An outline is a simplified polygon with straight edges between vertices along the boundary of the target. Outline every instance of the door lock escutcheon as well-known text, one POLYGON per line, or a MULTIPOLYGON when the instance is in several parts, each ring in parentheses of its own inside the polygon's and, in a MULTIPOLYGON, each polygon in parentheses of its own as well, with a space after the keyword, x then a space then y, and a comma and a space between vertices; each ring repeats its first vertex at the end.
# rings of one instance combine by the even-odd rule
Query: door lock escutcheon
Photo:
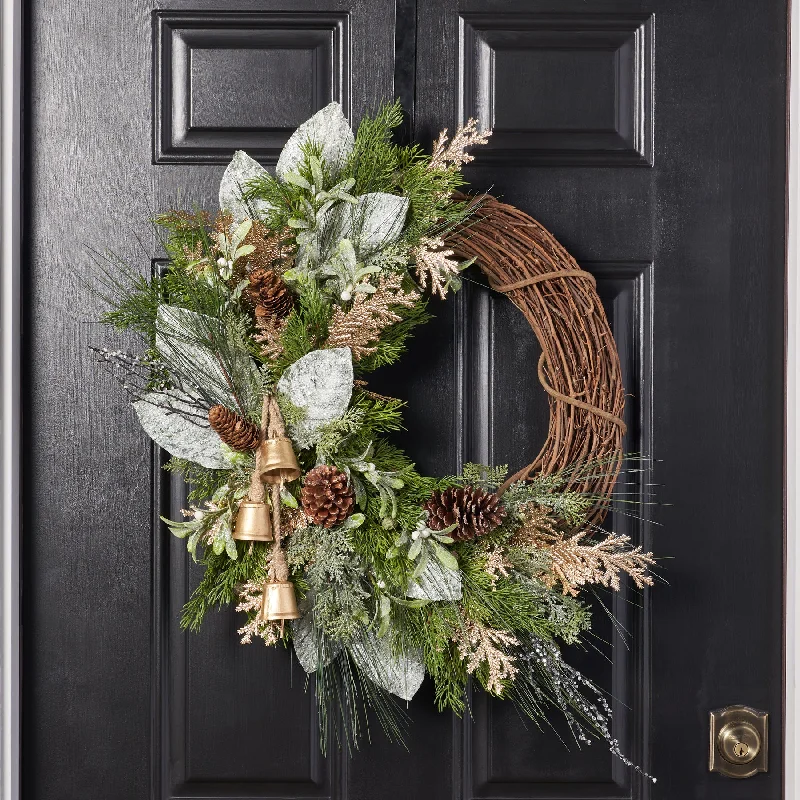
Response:
POLYGON ((709 770, 728 777, 737 778, 751 777, 758 773, 767 771, 768 742, 767 738, 768 726, 768 713, 738 704, 710 712, 710 747, 709 770))

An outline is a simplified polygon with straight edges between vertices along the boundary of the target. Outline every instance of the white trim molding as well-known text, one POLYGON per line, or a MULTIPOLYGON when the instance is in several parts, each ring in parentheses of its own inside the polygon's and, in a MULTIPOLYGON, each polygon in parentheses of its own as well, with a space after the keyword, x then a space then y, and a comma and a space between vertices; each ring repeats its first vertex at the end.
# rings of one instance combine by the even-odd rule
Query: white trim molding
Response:
POLYGON ((0 800, 18 800, 20 779, 20 457, 20 377, 21 297, 20 293, 22 128, 22 0, 3 0, 0 10, 0 191, 0 800))

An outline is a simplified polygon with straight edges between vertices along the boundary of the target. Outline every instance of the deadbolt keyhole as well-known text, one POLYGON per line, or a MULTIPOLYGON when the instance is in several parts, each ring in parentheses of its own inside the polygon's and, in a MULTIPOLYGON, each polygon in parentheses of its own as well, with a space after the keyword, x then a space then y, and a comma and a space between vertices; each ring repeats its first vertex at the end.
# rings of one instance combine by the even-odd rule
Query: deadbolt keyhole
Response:
POLYGON ((737 757, 742 758, 748 755, 749 751, 749 747, 746 743, 742 742, 737 742, 733 748, 733 752, 737 757))

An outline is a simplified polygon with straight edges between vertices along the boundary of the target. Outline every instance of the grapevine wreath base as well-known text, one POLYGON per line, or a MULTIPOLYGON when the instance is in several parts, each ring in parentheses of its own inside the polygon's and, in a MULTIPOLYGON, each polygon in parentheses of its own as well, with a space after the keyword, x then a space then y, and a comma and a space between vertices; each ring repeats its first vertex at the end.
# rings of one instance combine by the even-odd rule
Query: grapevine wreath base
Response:
POLYGON ((210 608, 233 603, 242 614, 241 641, 289 646, 313 681, 319 710, 321 748, 327 750, 329 732, 341 731, 347 748, 357 745, 371 708, 390 737, 400 739, 406 717, 396 698, 409 702, 427 673, 433 681, 436 707, 464 714, 468 684, 517 704, 522 713, 539 722, 552 706, 562 712, 579 743, 599 736, 628 764, 611 732, 611 711, 601 691, 562 659, 560 647, 581 641, 592 623, 583 592, 598 585, 618 591, 627 577, 640 589, 651 584, 653 558, 623 536, 599 530, 622 462, 624 397, 618 353, 593 281, 546 230, 524 213, 489 197, 459 196, 468 150, 489 138, 473 121, 435 141, 432 154, 392 142, 402 115, 399 104, 386 105, 353 132, 335 102, 300 126, 283 149, 273 176, 240 150, 221 178, 219 213, 171 210, 155 219, 171 263, 163 275, 147 278, 111 260, 104 263, 105 323, 140 334, 142 351, 96 350, 129 393, 140 422, 150 437, 173 456, 166 467, 183 475, 191 490, 184 520, 165 522, 206 572, 184 608, 183 627, 196 631, 210 608), (387 437, 402 427, 402 401, 372 393, 364 376, 399 359, 414 328, 427 320, 429 302, 459 288, 461 269, 474 262, 523 312, 543 347, 537 374, 550 399, 550 430, 535 461, 509 477, 504 467, 466 466, 458 476, 426 478, 387 437))

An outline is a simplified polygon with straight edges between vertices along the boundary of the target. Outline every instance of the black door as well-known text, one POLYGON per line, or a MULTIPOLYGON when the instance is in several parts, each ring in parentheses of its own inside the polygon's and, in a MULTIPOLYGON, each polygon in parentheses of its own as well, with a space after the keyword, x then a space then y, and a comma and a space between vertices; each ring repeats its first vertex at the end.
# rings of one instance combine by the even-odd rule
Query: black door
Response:
MULTIPOLYGON (((293 798, 464 800, 468 798, 779 798, 782 778, 783 331, 787 3, 782 0, 527 0, 287 0, 198 0, 153 4, 147 0, 30 0, 26 7, 25 427, 23 581, 23 796, 32 800, 107 798, 293 798), (567 656, 615 696, 615 734, 633 759, 660 779, 654 786, 616 761, 601 744, 567 751, 552 732, 527 729, 508 706, 474 695, 471 720, 436 714, 427 685, 412 702, 410 753, 384 742, 379 732, 354 758, 318 756, 313 707, 302 670, 286 652, 238 646, 234 611, 212 615, 199 635, 179 631, 179 610, 199 575, 157 520, 160 512, 176 516, 184 490, 166 476, 118 387, 97 369, 87 348, 103 339, 93 320, 102 309, 85 285, 86 247, 112 249, 144 270, 159 268, 145 220, 185 191, 189 204, 213 208, 223 164, 241 147, 270 166, 293 127, 334 98, 352 118, 397 94, 409 109, 408 135, 427 145, 439 129, 476 115, 496 131, 468 176, 541 220, 596 277, 616 335, 629 394, 627 450, 654 456, 663 507, 653 514, 660 526, 619 515, 608 522, 664 556, 665 583, 643 595, 617 595, 612 608, 630 636, 628 643, 596 612, 601 654, 577 650, 567 656), (770 712, 770 772, 738 783, 708 772, 708 710, 741 702, 770 712)), ((410 402, 404 444, 425 473, 450 474, 464 461, 527 464, 545 436, 548 404, 536 380, 537 345, 521 316, 507 300, 469 282, 455 300, 443 304, 400 368, 381 376, 382 385, 410 402)))

